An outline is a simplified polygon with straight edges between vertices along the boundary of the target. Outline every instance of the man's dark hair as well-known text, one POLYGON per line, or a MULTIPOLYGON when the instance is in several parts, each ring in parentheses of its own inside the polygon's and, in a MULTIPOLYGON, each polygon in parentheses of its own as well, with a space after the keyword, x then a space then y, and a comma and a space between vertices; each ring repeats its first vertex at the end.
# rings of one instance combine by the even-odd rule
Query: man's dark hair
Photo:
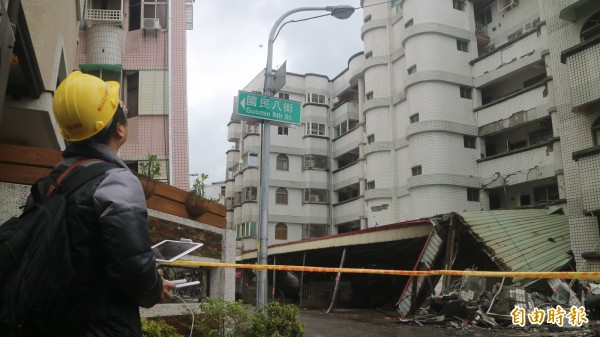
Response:
POLYGON ((112 135, 116 132, 117 124, 127 125, 127 119, 125 113, 121 107, 119 106, 113 117, 109 123, 107 127, 106 127, 101 131, 97 134, 86 141, 89 141, 95 143, 107 144, 109 140, 111 135, 112 135))

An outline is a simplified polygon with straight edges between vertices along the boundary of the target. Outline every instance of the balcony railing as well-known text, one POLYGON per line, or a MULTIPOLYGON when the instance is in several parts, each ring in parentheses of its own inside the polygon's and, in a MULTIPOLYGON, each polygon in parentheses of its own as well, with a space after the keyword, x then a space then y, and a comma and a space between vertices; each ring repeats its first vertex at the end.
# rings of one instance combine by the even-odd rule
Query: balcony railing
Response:
MULTIPOLYGON (((522 111, 530 111, 537 108, 540 112, 529 116, 534 119, 542 117, 542 113, 547 114, 547 109, 543 109, 548 103, 548 96, 543 95, 547 89, 545 85, 533 86, 530 90, 529 88, 518 93, 513 96, 508 97, 502 99, 497 102, 493 102, 483 107, 476 109, 478 123, 482 126, 485 126, 491 123, 509 119, 516 113, 522 111)), ((528 122, 526 120, 522 122, 528 122)))
POLYGON ((551 147, 544 145, 537 145, 528 150, 526 149, 518 151, 513 154, 507 153, 495 158, 494 157, 480 161, 479 165, 481 172, 482 184, 487 185, 497 182, 503 185, 511 185, 539 179, 547 178, 555 175, 555 156, 549 154, 551 147))
POLYGON ((85 20, 91 22, 102 22, 109 23, 122 24, 123 20, 123 10, 115 10, 93 9, 86 9, 85 14, 85 20))
POLYGON ((344 202, 333 205, 333 217, 335 220, 336 224, 344 223, 349 221, 358 220, 360 215, 360 208, 363 207, 363 200, 359 198, 344 202))

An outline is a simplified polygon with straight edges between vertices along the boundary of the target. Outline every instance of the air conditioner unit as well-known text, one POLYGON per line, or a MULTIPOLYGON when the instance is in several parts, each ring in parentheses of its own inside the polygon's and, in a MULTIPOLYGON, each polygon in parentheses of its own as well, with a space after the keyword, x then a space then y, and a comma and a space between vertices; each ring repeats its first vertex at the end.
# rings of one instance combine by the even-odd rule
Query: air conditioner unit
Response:
POLYGON ((160 23, 159 19, 155 18, 144 18, 143 27, 144 30, 157 30, 161 29, 160 23))
POLYGON ((509 10, 519 5, 519 0, 498 0, 498 11, 500 12, 509 10))
POLYGON ((319 196, 315 195, 310 195, 309 198, 309 202, 318 202, 320 201, 319 196))

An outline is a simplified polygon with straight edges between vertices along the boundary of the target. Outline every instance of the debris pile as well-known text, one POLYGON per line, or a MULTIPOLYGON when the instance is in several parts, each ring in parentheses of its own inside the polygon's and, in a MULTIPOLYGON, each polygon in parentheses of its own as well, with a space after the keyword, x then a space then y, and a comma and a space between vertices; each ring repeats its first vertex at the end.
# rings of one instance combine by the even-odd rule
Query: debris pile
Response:
POLYGON ((583 287, 577 282, 569 283, 556 279, 535 282, 526 287, 515 285, 506 285, 504 279, 490 287, 486 287, 486 279, 481 277, 465 276, 453 283, 447 293, 437 294, 433 293, 425 299, 409 320, 402 320, 402 322, 420 325, 433 325, 466 331, 471 329, 502 330, 516 330, 520 333, 546 333, 559 335, 596 336, 600 331, 600 322, 596 321, 600 312, 600 284, 589 284, 583 287), (563 308, 562 320, 556 315, 558 308, 563 308), (579 317, 571 316, 578 308, 582 308, 579 317), (583 302, 578 298, 577 293, 583 294, 583 302), (520 313, 519 308, 524 309, 520 313))

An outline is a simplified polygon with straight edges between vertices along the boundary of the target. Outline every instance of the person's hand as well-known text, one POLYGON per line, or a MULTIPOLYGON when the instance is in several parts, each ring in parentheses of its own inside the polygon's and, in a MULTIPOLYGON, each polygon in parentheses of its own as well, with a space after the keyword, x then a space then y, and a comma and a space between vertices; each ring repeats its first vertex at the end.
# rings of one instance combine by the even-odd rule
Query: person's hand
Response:
POLYGON ((161 295, 160 303, 164 303, 164 302, 173 298, 173 295, 176 288, 176 285, 163 278, 162 280, 163 288, 161 295))

